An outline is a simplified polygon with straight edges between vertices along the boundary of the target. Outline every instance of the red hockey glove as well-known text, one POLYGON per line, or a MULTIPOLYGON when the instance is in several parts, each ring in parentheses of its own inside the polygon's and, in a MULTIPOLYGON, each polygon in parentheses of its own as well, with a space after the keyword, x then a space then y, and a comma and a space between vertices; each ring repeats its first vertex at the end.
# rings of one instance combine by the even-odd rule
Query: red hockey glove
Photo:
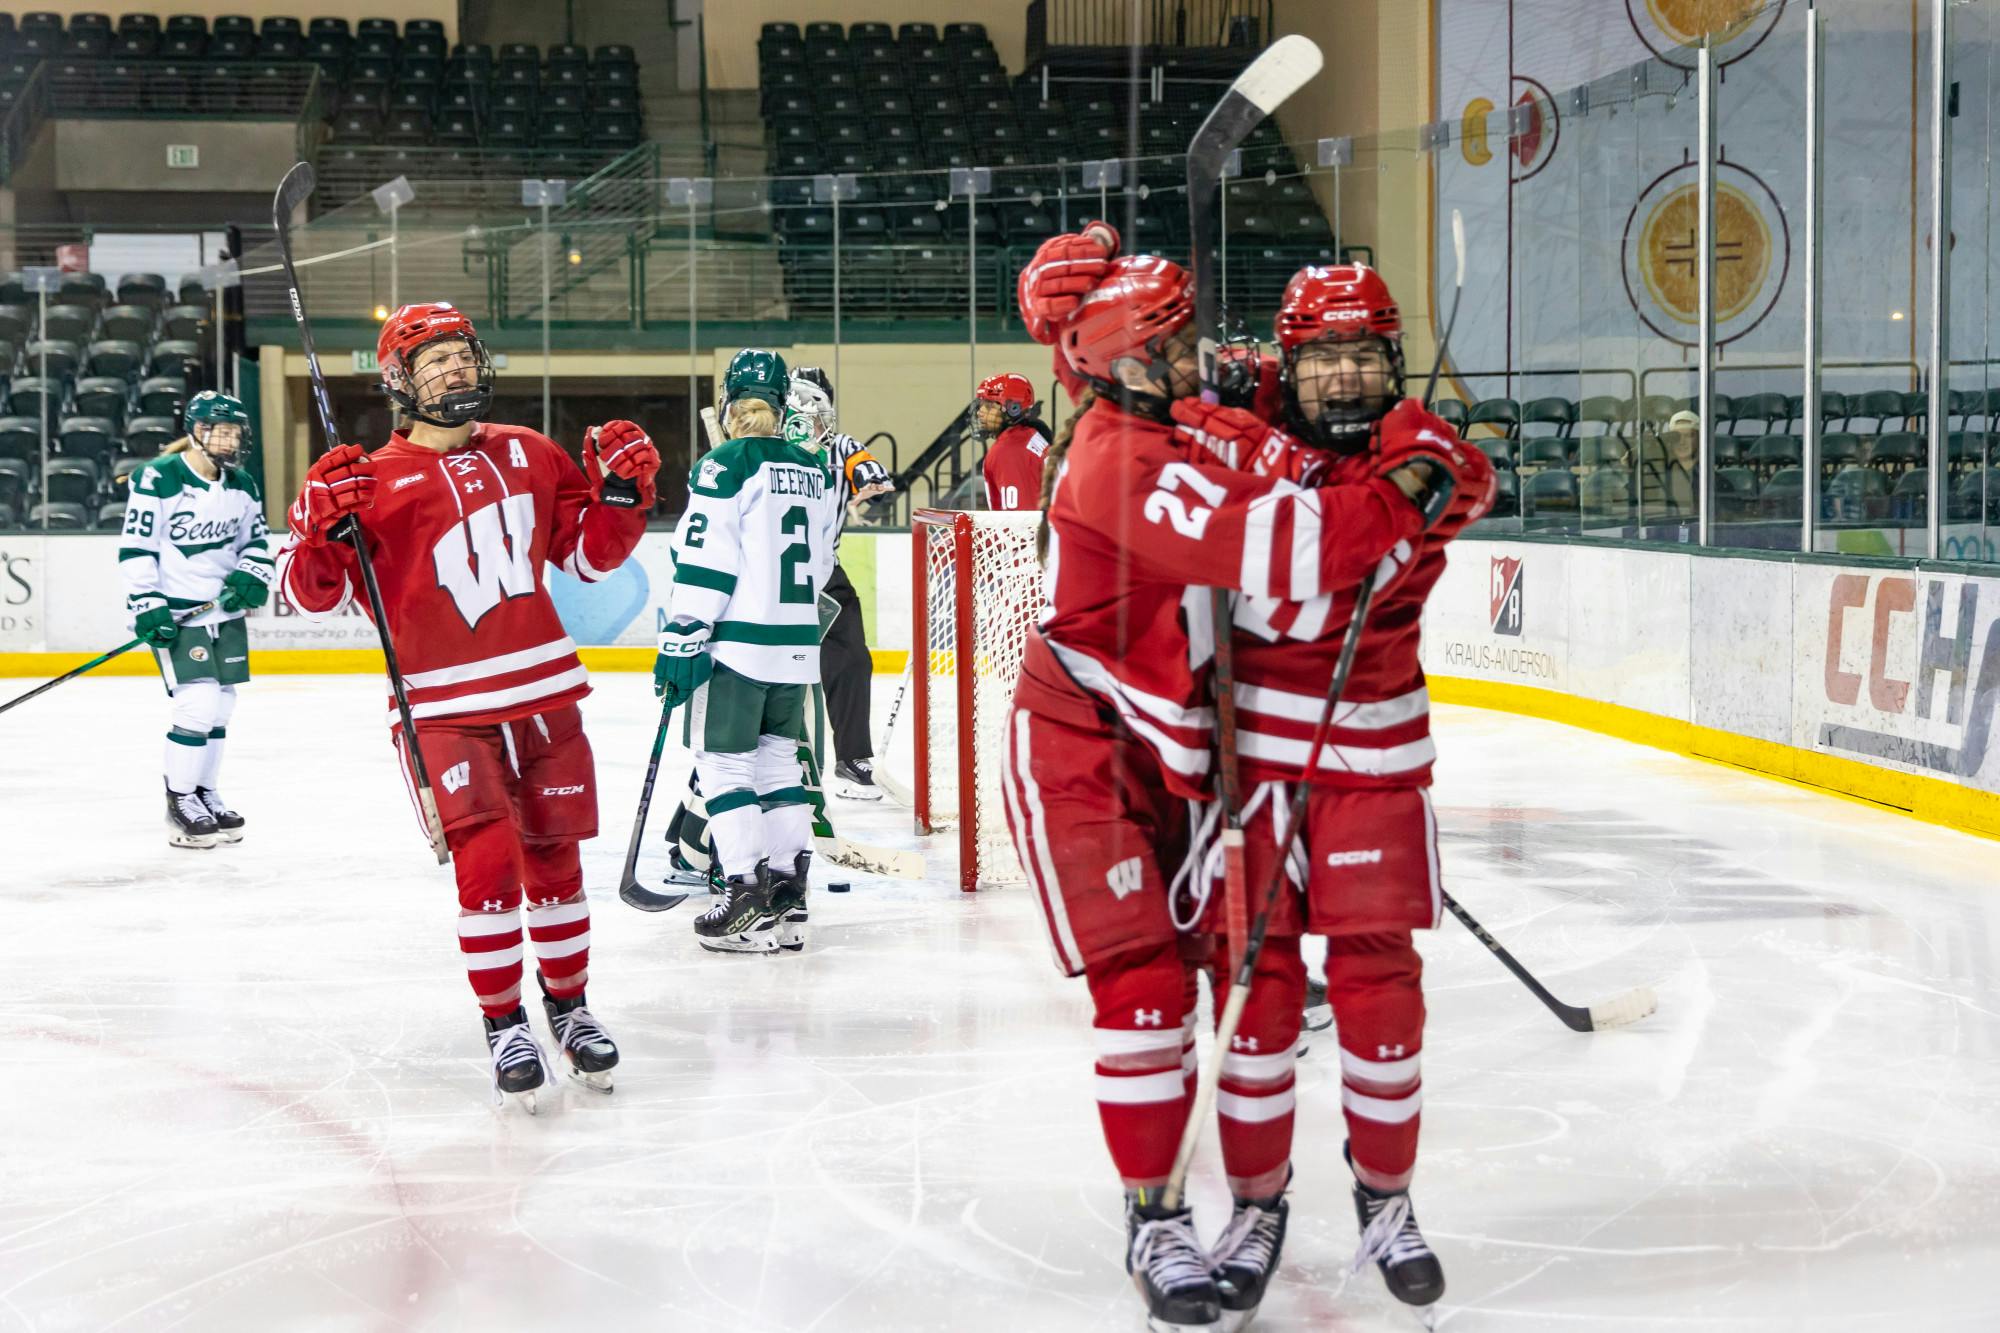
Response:
POLYGON ((346 444, 331 449, 309 467, 303 489, 288 512, 288 525, 306 546, 323 546, 330 538, 335 525, 350 514, 372 506, 376 484, 374 461, 358 445, 346 444))
POLYGON ((1394 482, 1423 514, 1425 531, 1447 539, 1491 509, 1496 488, 1490 464, 1481 452, 1460 441, 1428 431, 1385 442, 1376 473, 1394 482))
POLYGON ((662 463, 656 447, 642 429, 631 421, 615 420, 588 432, 584 458, 594 501, 616 507, 650 510, 656 498, 655 478, 662 463))
POLYGON ((1119 251, 1120 239, 1115 227, 1103 222, 1088 222, 1081 233, 1059 235, 1043 242, 1017 279, 1017 300, 1028 332, 1038 343, 1054 344, 1060 322, 1076 309, 1084 296, 1101 280, 1119 251))
POLYGON ((1308 447, 1246 408, 1207 404, 1193 398, 1175 400, 1170 409, 1176 424, 1175 437, 1189 447, 1191 459, 1267 477, 1282 476, 1306 486, 1314 483, 1322 452, 1308 447))

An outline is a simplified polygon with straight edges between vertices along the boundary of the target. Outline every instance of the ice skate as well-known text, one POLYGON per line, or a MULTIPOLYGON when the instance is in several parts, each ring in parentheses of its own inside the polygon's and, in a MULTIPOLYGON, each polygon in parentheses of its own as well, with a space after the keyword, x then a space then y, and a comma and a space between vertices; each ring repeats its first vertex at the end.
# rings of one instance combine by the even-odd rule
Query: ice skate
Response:
POLYGON ((222 833, 209 809, 196 793, 177 793, 168 788, 166 795, 166 813, 170 846, 191 848, 210 848, 222 841, 222 833))
POLYGON ((669 860, 670 869, 664 880, 670 884, 703 888, 711 887, 712 871, 700 868, 689 862, 677 844, 670 848, 669 860))
POLYGON ((215 789, 197 786, 196 795, 217 826, 220 843, 239 843, 242 839, 245 820, 241 815, 231 809, 215 789))
POLYGON ((494 1105, 503 1108, 510 1100, 519 1101, 529 1114, 537 1114, 539 1091, 547 1082, 545 1057, 529 1026, 525 1007, 518 1006, 508 1014, 497 1018, 484 1016, 483 1023, 493 1067, 494 1105))
POLYGON ((583 995, 563 999, 549 995, 545 980, 537 970, 537 981, 543 991, 543 1004, 553 1039, 569 1077, 593 1091, 608 1093, 613 1090, 612 1071, 619 1063, 619 1050, 599 1021, 588 1009, 583 995))
POLYGON ((1274 1199, 1236 1202, 1232 1220, 1211 1251, 1211 1265, 1220 1297, 1224 1333, 1235 1333, 1252 1323, 1280 1260, 1290 1207, 1282 1194, 1274 1199))
POLYGON ((723 881, 720 892, 712 898, 710 908, 695 920, 693 928, 701 947, 713 952, 774 953, 779 949, 780 913, 773 903, 778 888, 766 863, 760 863, 754 876, 731 877, 723 881))
POLYGON ((872 760, 866 758, 850 761, 840 761, 835 768, 835 794, 843 799, 872 802, 883 800, 884 790, 875 782, 872 760))
POLYGON ((1371 1261, 1377 1265, 1391 1294, 1409 1306, 1418 1307, 1418 1316, 1429 1327, 1431 1308, 1444 1293, 1445 1283, 1440 1262, 1420 1232, 1408 1191, 1378 1192, 1357 1181, 1354 1187, 1354 1199, 1362 1236, 1351 1270, 1357 1273, 1371 1261))
POLYGON ((1128 1249, 1126 1267, 1148 1308, 1148 1328, 1156 1333, 1184 1333, 1221 1329, 1222 1310, 1219 1290, 1206 1253, 1196 1235, 1190 1210, 1185 1207, 1171 1212, 1157 1205, 1143 1204, 1138 1194, 1127 1194, 1128 1249))
POLYGON ((793 874, 774 880, 775 894, 772 905, 782 913, 778 930, 778 947, 784 951, 801 952, 805 946, 807 937, 809 884, 808 879, 811 861, 811 852, 801 852, 796 856, 793 874))

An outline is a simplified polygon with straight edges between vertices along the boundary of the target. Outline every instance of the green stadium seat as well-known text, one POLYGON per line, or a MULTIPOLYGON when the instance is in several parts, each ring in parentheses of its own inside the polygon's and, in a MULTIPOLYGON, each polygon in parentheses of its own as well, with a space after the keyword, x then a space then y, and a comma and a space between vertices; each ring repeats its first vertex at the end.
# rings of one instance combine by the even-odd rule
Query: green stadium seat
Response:
POLYGON ((38 461, 41 453, 41 426, 39 417, 31 415, 8 415, 0 418, 0 458, 27 461, 38 461))
POLYGON ((58 432, 58 441, 63 457, 86 458, 103 465, 118 448, 119 440, 112 421, 103 417, 83 415, 63 417, 58 432))
POLYGON ((1797 437, 1785 434, 1770 434, 1759 437, 1742 451, 1744 462, 1766 475, 1772 474, 1782 469, 1798 467, 1801 460, 1801 447, 1797 437))
POLYGON ((141 342, 150 338, 157 316, 153 310, 135 304, 120 304, 109 307, 104 314, 101 327, 101 337, 112 340, 141 342))
POLYGON ((1897 431, 1881 435, 1869 451, 1868 466, 1872 469, 1901 473, 1925 463, 1928 451, 1926 438, 1913 432, 1897 431))
POLYGON ((43 338, 77 344, 87 339, 96 327, 98 314, 94 306, 66 304, 55 304, 48 307, 42 322, 41 333, 43 338))
POLYGON ((1520 418, 1520 405, 1511 398, 1484 399, 1474 406, 1468 418, 1468 426, 1486 425, 1499 427, 1506 438, 1518 438, 1520 418))
POLYGON ((164 339, 154 344, 148 356, 148 370, 151 375, 176 375, 190 377, 199 372, 202 362, 202 353, 200 345, 190 340, 164 339))
POLYGON ((1854 466, 1864 461, 1867 451, 1863 441, 1855 434, 1844 432, 1827 432, 1821 435, 1819 450, 1820 468, 1823 474, 1829 476, 1843 467, 1854 466))
POLYGON ((104 339, 90 343, 86 351, 85 366, 88 374, 94 377, 128 379, 139 371, 143 358, 142 344, 138 340, 104 339))
POLYGON ((106 419, 116 429, 122 426, 129 400, 129 386, 123 378, 96 376, 86 376, 78 381, 73 391, 72 403, 79 415, 106 419))
POLYGON ((148 416, 135 416, 127 425, 125 431, 125 452, 132 456, 154 456, 180 436, 177 416, 148 416))
POLYGON ((22 363, 25 368, 54 381, 66 382, 75 376, 81 363, 81 354, 75 341, 45 338, 32 340, 23 348, 22 363))

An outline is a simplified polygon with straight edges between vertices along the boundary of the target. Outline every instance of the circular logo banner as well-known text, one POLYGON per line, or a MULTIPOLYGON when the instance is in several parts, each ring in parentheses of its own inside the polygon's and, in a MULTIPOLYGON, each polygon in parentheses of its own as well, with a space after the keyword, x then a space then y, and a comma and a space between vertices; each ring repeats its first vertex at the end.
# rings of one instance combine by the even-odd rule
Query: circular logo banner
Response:
MULTIPOLYGON (((1641 319, 1660 337, 1689 347, 1696 344, 1699 313, 1699 194, 1695 163, 1683 163, 1662 174, 1644 189, 1627 218, 1622 245, 1623 274, 1628 298, 1641 319)), ((1774 307, 1788 274, 1790 242, 1784 215, 1773 192, 1755 174, 1730 162, 1718 164, 1715 206, 1716 331, 1718 344, 1730 343, 1754 330, 1774 307)))
POLYGON ((1630 24, 1642 42, 1661 60, 1685 69, 1695 69, 1695 57, 1690 49, 1706 35, 1711 36, 1719 68, 1743 58, 1763 42, 1777 24, 1789 0, 1625 0, 1630 24))

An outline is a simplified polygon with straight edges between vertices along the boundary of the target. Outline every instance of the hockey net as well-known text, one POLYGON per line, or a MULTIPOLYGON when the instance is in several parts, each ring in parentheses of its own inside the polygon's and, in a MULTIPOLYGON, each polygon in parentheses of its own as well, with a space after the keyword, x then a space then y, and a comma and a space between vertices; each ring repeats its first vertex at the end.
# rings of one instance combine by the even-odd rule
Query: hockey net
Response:
POLYGON ((1001 782, 1003 729, 1025 650, 1026 637, 1041 603, 1040 572, 1035 549, 1039 513, 921 510, 913 514, 913 752, 915 812, 919 832, 957 831, 960 889, 1024 882, 1005 818, 1001 782))

